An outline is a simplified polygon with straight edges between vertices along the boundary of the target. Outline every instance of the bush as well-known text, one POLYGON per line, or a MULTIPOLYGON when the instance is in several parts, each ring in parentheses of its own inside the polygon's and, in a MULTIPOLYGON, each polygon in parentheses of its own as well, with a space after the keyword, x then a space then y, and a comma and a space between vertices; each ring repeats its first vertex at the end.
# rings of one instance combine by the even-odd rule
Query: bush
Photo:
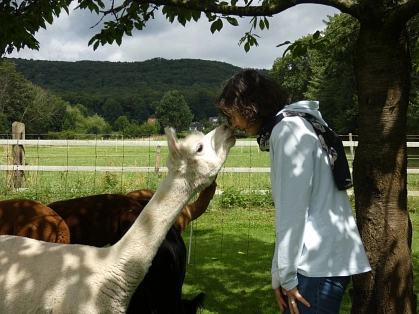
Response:
POLYGON ((220 206, 225 209, 237 207, 243 207, 241 208, 249 207, 270 208, 273 206, 273 202, 270 190, 260 191, 251 191, 253 192, 242 191, 232 188, 226 188, 221 195, 220 206))
POLYGON ((248 206, 249 196, 237 190, 232 188, 226 188, 223 192, 222 194, 220 203, 222 208, 244 207, 248 206))

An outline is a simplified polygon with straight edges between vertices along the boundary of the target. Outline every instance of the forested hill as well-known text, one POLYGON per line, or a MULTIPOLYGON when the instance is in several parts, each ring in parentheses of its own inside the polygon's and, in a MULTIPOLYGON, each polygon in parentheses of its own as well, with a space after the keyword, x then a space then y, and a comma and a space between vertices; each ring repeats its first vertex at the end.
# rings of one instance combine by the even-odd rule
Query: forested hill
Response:
MULTIPOLYGON (((87 107, 91 113, 96 113, 102 116, 111 123, 118 116, 124 114, 141 122, 147 119, 153 112, 152 103, 161 99, 166 92, 177 89, 185 98, 197 121, 215 115, 212 99, 219 92, 222 85, 225 80, 240 70, 240 68, 223 62, 192 59, 169 60, 161 58, 155 58, 141 62, 78 61, 74 62, 11 59, 16 65, 16 70, 33 83, 58 95, 71 104, 81 104, 87 107), (116 111, 109 110, 110 107, 116 107, 116 111)), ((268 70, 260 70, 266 74, 268 70)))
POLYGON ((157 91, 166 91, 176 89, 202 88, 211 89, 219 88, 221 83, 228 77, 241 69, 226 63, 193 59, 167 60, 160 57, 142 62, 118 62, 96 61, 81 61, 71 62, 13 59, 17 65, 16 69, 35 84, 47 89, 62 93, 79 92, 92 94, 122 92, 134 93, 149 89, 157 91))

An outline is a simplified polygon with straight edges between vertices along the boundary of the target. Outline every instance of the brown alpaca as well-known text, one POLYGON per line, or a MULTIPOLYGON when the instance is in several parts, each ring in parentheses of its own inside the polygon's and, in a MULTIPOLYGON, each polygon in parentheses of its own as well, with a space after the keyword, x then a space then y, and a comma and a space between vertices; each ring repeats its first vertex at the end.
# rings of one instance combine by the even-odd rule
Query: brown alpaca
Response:
POLYGON ((63 243, 70 244, 70 232, 68 227, 62 218, 50 208, 36 201, 27 199, 12 199, 8 200, 0 201, 0 235, 13 235, 26 237, 47 242, 63 243))
MULTIPOLYGON (((209 204, 215 193, 217 184, 215 180, 213 183, 205 189, 201 191, 196 201, 192 203, 187 204, 174 224, 174 226, 180 234, 184 231, 191 221, 195 220, 203 214, 206 210, 209 204)), ((154 191, 150 190, 136 190, 126 194, 134 199, 143 206, 145 206, 154 194, 154 191)))
MULTIPOLYGON (((100 247, 110 244, 112 245, 119 241, 132 225, 145 206, 155 193, 151 190, 136 190, 125 195, 119 194, 101 194, 66 200, 55 202, 47 205, 63 218, 70 230, 71 237, 70 244, 82 244, 100 247)), ((215 180, 211 185, 204 190, 200 192, 198 199, 193 203, 187 204, 174 225, 180 234, 184 230, 191 220, 198 218, 206 209, 215 192, 216 185, 215 180)))
POLYGON ((70 230, 70 244, 82 244, 99 247, 102 247, 108 244, 112 245, 119 241, 132 225, 144 207, 132 198, 125 195, 113 194, 101 194, 54 202, 48 205, 63 218, 70 230))

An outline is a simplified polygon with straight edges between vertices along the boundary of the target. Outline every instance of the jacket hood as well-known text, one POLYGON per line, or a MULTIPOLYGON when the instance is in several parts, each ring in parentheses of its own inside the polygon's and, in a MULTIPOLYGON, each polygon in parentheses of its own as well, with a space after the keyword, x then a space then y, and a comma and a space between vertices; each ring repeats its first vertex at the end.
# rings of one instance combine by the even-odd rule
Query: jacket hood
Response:
POLYGON ((286 106, 279 113, 278 111, 278 115, 284 112, 289 111, 301 112, 309 114, 312 116, 322 124, 326 126, 328 126, 326 122, 323 119, 321 114, 319 110, 319 101, 314 101, 302 100, 304 101, 299 101, 286 106))

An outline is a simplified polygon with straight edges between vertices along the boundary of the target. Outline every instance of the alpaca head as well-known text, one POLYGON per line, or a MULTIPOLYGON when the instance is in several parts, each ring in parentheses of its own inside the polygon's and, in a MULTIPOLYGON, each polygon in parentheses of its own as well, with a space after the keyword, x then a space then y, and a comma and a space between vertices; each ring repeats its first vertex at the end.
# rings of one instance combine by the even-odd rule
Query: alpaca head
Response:
POLYGON ((213 182, 215 178, 225 161, 229 152, 230 148, 234 146, 236 140, 234 136, 234 131, 225 125, 221 125, 206 135, 200 132, 194 132, 189 135, 183 140, 178 142, 176 134, 173 128, 166 127, 165 130, 168 142, 169 154, 167 161, 168 172, 174 175, 184 177, 187 182, 194 185, 192 189, 201 190, 213 182))

